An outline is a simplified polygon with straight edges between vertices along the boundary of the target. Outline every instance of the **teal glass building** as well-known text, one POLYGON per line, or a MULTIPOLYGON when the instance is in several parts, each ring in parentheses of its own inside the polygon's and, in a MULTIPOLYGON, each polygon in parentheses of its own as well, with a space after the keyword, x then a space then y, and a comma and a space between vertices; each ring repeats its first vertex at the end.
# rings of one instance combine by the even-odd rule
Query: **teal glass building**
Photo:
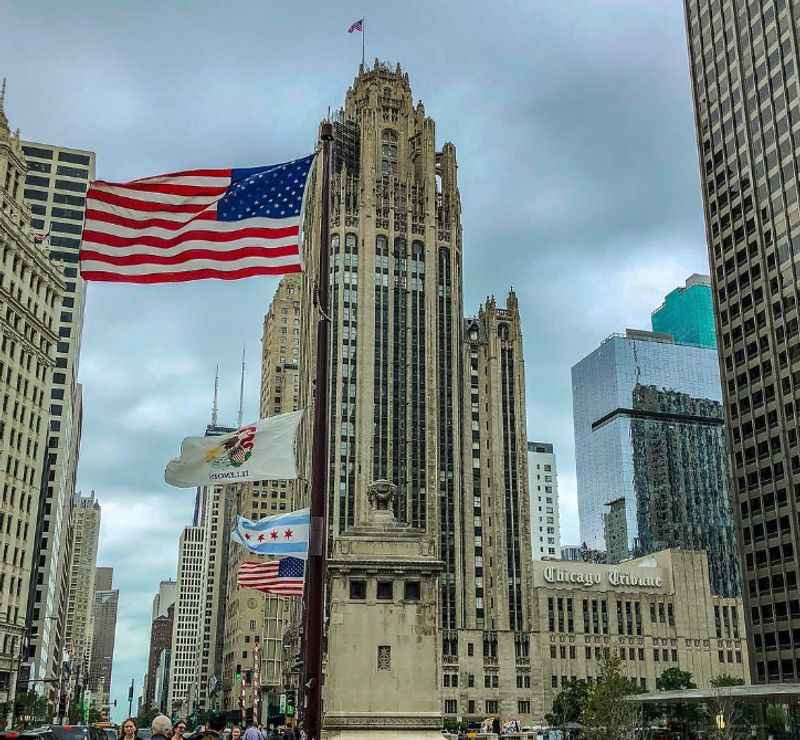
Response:
POLYGON ((710 277, 693 273, 686 281, 685 287, 679 287, 669 293, 660 307, 651 313, 652 331, 672 335, 676 343, 716 349, 717 345, 710 277))

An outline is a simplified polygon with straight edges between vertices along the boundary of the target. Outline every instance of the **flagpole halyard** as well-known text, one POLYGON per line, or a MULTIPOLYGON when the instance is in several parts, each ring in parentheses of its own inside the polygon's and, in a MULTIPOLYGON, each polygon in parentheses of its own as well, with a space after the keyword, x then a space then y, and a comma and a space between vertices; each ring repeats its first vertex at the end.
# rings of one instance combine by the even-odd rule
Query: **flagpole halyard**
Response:
MULTIPOLYGON (((329 411, 328 407, 329 321, 321 317, 317 321, 317 360, 315 382, 315 414, 312 442, 312 461, 310 507, 311 521, 306 577, 307 581, 307 606, 305 618, 304 681, 305 702, 304 727, 308 740, 320 740, 322 724, 322 648, 324 621, 324 598, 326 571, 325 549, 326 543, 326 499, 328 471, 328 439, 329 411)), ((322 194, 317 293, 320 311, 324 315, 329 315, 329 279, 331 144, 333 137, 333 125, 329 120, 321 124, 320 135, 322 146, 322 194)))

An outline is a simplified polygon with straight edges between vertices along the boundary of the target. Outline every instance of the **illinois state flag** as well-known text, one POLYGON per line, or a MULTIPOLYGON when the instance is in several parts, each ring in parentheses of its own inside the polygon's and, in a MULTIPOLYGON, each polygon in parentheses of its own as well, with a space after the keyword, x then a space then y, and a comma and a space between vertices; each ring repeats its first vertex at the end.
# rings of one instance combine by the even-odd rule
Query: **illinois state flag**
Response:
POLYGON ((269 417, 243 427, 228 435, 208 437, 190 437, 183 440, 180 457, 169 462, 165 471, 165 481, 171 485, 183 488, 240 482, 267 480, 289 480, 297 478, 294 444, 298 426, 303 414, 302 410, 269 417))
POLYGON ((289 556, 305 560, 307 558, 310 518, 310 510, 307 508, 296 511, 275 515, 254 521, 240 515, 237 520, 237 524, 231 532, 231 540, 245 546, 250 552, 263 555, 289 556))

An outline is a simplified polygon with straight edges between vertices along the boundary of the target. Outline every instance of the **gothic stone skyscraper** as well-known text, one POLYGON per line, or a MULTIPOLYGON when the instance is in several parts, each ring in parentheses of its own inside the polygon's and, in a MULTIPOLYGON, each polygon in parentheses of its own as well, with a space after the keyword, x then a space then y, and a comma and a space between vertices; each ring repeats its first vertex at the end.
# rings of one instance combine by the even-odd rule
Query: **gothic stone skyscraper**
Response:
POLYGON ((743 592, 751 644, 752 675, 755 682, 795 681, 800 674, 800 603, 797 598, 800 539, 797 498, 800 493, 800 455, 797 425, 800 414, 800 348, 797 311, 800 220, 797 165, 800 130, 797 30, 800 8, 796 0, 762 0, 748 3, 730 0, 684 0, 691 67, 697 137, 722 378, 743 573, 743 592))
MULTIPOLYGON (((334 123, 334 143, 330 251, 331 325, 329 538, 367 521, 367 487, 384 478, 398 486, 394 515, 411 526, 425 531, 431 548, 443 562, 438 606, 443 656, 457 672, 459 659, 488 667, 488 687, 497 686, 499 656, 514 656, 514 647, 498 648, 499 634, 522 634, 528 623, 528 570, 531 558, 529 549, 524 389, 518 316, 513 294, 506 310, 490 304, 470 325, 478 326, 479 338, 465 344, 462 293, 462 232, 455 146, 447 142, 437 150, 434 122, 413 99, 407 73, 378 62, 360 70, 334 123), (473 411, 471 363, 474 352, 479 382, 473 411), (474 425, 480 426, 478 448, 473 448, 474 425)), ((313 303, 321 186, 317 176, 307 210, 306 254, 302 315, 313 319, 304 323, 300 391, 307 393, 315 373, 314 340, 318 313, 313 303)), ((481 699, 443 698, 445 714, 486 713, 485 696, 500 692, 486 692, 481 683, 474 687, 481 699)), ((503 685, 513 685, 514 657, 509 658, 512 676, 503 685)), ((308 397, 300 406, 312 407, 308 397)))

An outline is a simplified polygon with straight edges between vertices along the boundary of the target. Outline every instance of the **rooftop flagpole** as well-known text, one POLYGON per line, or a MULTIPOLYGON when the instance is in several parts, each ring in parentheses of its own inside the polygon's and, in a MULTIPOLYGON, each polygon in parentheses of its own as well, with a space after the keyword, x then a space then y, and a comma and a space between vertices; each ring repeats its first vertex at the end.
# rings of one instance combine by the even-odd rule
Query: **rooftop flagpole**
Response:
POLYGON ((365 62, 365 35, 366 19, 364 16, 362 19, 362 69, 364 68, 365 62))
POLYGON ((310 510, 311 522, 307 568, 304 667, 304 684, 305 698, 304 727, 308 740, 320 740, 322 720, 321 684, 323 655, 322 650, 324 622, 324 600, 326 573, 325 549, 326 545, 326 505, 328 470, 328 438, 329 416, 328 386, 329 346, 329 275, 331 144, 333 137, 333 125, 329 120, 321 124, 320 134, 322 161, 322 193, 319 259, 316 283, 318 316, 317 331, 317 358, 315 384, 315 413, 312 443, 312 456, 310 510))

